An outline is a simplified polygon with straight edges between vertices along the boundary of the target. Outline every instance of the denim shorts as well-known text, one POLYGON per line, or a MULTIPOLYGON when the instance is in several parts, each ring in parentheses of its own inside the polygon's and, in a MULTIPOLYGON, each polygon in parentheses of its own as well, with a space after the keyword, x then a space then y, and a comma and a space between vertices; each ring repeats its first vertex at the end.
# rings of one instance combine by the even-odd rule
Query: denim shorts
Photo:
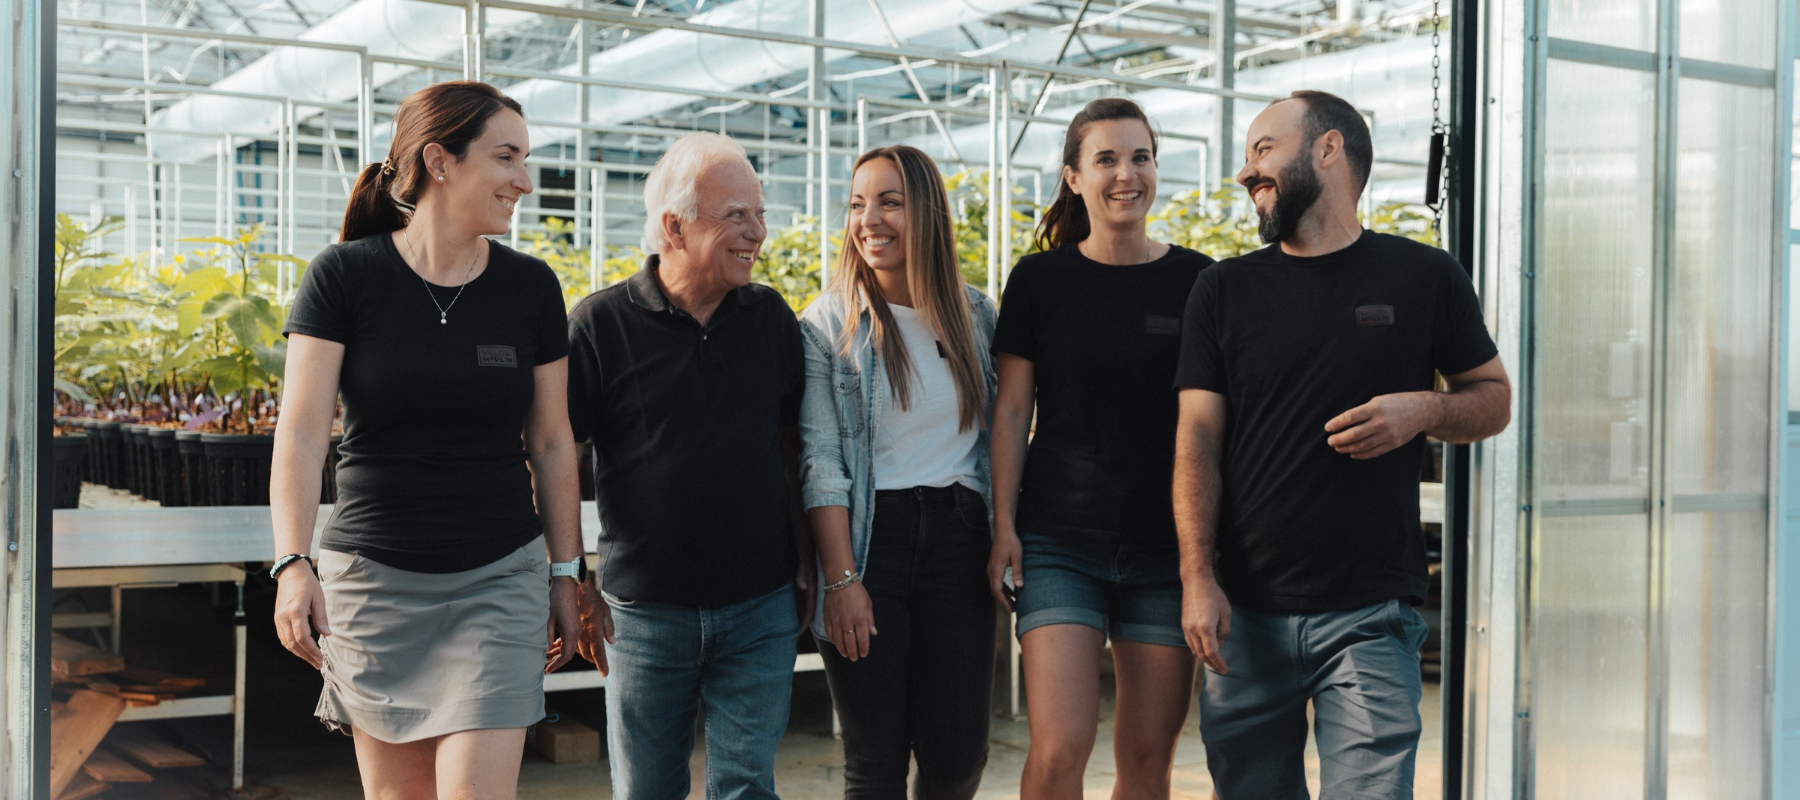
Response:
POLYGON ((1017 635, 1021 637, 1033 628, 1057 624, 1081 624, 1098 629, 1116 641, 1128 641, 1187 648, 1181 625, 1182 599, 1178 549, 1088 541, 1021 532, 1023 582, 1016 593, 1017 635))

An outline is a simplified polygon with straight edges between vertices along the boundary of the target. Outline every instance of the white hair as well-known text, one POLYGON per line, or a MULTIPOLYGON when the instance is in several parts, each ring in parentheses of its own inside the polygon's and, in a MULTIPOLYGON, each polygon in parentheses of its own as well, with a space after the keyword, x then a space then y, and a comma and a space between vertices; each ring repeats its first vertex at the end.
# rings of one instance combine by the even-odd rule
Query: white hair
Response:
POLYGON ((647 253, 661 254, 668 244, 663 227, 663 214, 668 213, 685 222, 693 222, 699 215, 698 183, 701 175, 710 164, 723 159, 735 160, 749 166, 745 148, 733 139, 716 133, 700 132, 682 136, 664 152, 647 176, 644 191, 645 212, 644 247, 647 253))

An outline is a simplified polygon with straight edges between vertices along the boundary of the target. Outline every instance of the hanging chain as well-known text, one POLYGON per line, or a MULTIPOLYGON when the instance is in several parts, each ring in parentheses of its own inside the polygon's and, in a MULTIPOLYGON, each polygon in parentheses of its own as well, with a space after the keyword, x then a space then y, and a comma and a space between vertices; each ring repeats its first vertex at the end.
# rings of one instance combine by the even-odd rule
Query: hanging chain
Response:
POLYGON ((1427 191, 1427 204, 1433 214, 1433 225, 1439 239, 1440 246, 1444 245, 1443 217, 1447 170, 1445 162, 1448 156, 1448 126, 1443 120, 1441 108, 1441 0, 1432 0, 1431 33, 1432 60, 1431 95, 1432 126, 1431 155, 1427 191))

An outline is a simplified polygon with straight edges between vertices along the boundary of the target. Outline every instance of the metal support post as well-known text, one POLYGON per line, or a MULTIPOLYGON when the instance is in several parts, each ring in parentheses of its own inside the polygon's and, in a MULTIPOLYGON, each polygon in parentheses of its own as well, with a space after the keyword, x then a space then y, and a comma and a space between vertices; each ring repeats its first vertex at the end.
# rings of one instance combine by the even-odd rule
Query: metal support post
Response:
POLYGON ((480 0, 469 0, 465 6, 464 25, 464 64, 465 80, 480 80, 484 70, 483 57, 483 45, 485 37, 485 12, 480 0))
POLYGON ((1004 287, 1005 279, 1011 268, 1013 247, 1012 237, 1013 189, 1011 166, 1011 133, 1012 103, 1011 92, 1012 74, 1009 62, 1003 60, 999 68, 1000 80, 997 85, 997 101, 999 121, 997 141, 1008 148, 1000 153, 999 166, 998 194, 993 201, 998 209, 997 237, 999 241, 999 256, 997 264, 1001 273, 996 286, 990 286, 990 297, 998 297, 996 289, 1004 287))
MULTIPOLYGON (((829 230, 829 203, 830 193, 829 166, 831 113, 828 107, 812 109, 808 118, 815 121, 810 127, 817 153, 816 173, 818 184, 817 209, 819 268, 821 289, 829 283, 831 266, 829 230)), ((814 44, 810 63, 808 95, 809 100, 822 103, 828 100, 829 94, 826 85, 826 67, 824 49, 814 44)), ((812 0, 810 7, 810 35, 815 38, 823 38, 825 34, 825 0, 812 0)))
MULTIPOLYGON (((579 74, 586 76, 589 71, 589 22, 577 19, 575 34, 577 53, 577 67, 579 74)), ((590 86, 584 83, 576 85, 577 97, 577 121, 581 124, 589 123, 590 105, 590 86)), ((581 193, 577 187, 572 226, 573 245, 579 249, 583 244, 583 230, 580 222, 583 209, 581 193)), ((583 129, 576 129, 576 161, 588 160, 588 132, 583 129)), ((591 219, 596 207, 593 197, 588 196, 586 210, 591 219)), ((597 165, 590 173, 590 185, 594 182, 591 174, 598 173, 597 165)), ((587 245, 592 249, 593 240, 590 234, 587 238, 587 245)), ((578 170, 575 174, 578 183, 580 174, 578 170)))
POLYGON ((237 151, 235 136, 228 134, 223 138, 224 154, 222 163, 223 181, 225 192, 225 214, 220 236, 230 236, 236 224, 236 186, 237 178, 236 161, 237 151))
MULTIPOLYGON (((1211 24, 1212 49, 1215 57, 1214 71, 1217 87, 1224 90, 1235 90, 1235 74, 1236 0, 1215 0, 1215 9, 1211 24)), ((1215 160, 1213 175, 1217 181, 1229 180, 1237 171, 1232 169, 1235 127, 1233 99, 1222 94, 1216 96, 1215 128, 1210 148, 1215 160)), ((1210 193, 1210 187, 1203 191, 1203 195, 1210 193)))
POLYGON ((1002 92, 999 86, 1000 75, 997 67, 988 70, 989 94, 988 157, 987 182, 987 269, 986 292, 991 297, 997 295, 1000 253, 999 248, 998 192, 999 158, 1005 146, 1000 140, 1003 134, 1000 129, 1000 103, 1002 92))
POLYGON ((244 756, 247 655, 247 621, 244 605, 244 585, 241 580, 236 582, 236 605, 234 615, 235 652, 233 708, 233 752, 232 785, 234 791, 241 791, 244 786, 244 756))
POLYGON ((214 237, 226 237, 227 213, 227 196, 229 191, 226 180, 228 152, 227 137, 221 137, 218 143, 215 176, 215 214, 214 237))
POLYGON ((595 229, 589 237, 590 244, 587 250, 587 291, 599 292, 607 280, 607 169, 597 165, 590 178, 594 199, 589 205, 595 210, 588 223, 595 229))
POLYGON ((360 54, 359 65, 359 80, 357 104, 357 141, 358 153, 356 174, 360 175, 361 171, 368 163, 381 160, 373 151, 373 97, 374 93, 373 66, 369 53, 365 50, 360 54))
POLYGON ((869 150, 868 143, 867 118, 868 106, 867 97, 857 96, 857 118, 858 146, 857 153, 858 157, 869 150))

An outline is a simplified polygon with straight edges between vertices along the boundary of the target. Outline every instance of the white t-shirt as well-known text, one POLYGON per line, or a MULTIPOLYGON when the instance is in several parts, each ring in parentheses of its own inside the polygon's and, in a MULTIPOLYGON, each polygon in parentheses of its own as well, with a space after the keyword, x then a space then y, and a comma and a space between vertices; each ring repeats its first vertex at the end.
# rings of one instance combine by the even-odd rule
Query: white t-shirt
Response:
POLYGON ((890 309, 914 367, 909 408, 903 410, 891 393, 875 437, 873 462, 875 490, 905 489, 919 486, 944 487, 960 482, 977 485, 979 426, 960 431, 958 398, 947 360, 939 355, 937 341, 913 308, 890 304, 890 309))

